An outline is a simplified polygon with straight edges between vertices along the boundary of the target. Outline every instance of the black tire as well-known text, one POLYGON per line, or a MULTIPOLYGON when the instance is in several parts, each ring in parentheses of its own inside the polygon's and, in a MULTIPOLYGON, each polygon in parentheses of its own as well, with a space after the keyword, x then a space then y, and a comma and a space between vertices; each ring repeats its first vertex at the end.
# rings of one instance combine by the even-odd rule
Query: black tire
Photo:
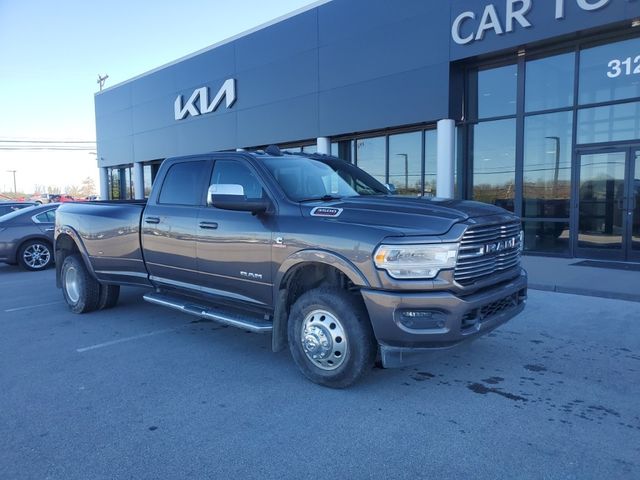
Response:
POLYGON ((37 271, 44 270, 50 267, 54 262, 53 250, 50 243, 45 240, 36 239, 28 241, 21 245, 18 251, 17 262, 25 269, 31 271, 37 271))
POLYGON ((77 254, 66 256, 61 269, 61 275, 63 296, 71 311, 78 314, 90 312, 96 310, 98 306, 100 298, 100 285, 89 273, 81 257, 77 254))
POLYGON ((120 286, 114 285, 100 284, 100 290, 99 299, 97 308, 100 310, 113 308, 117 303, 119 298, 120 290, 120 286))
POLYGON ((291 309, 288 322, 288 340, 290 351, 297 366, 307 378, 318 384, 333 388, 344 388, 353 384, 372 369, 377 353, 377 343, 365 308, 361 299, 343 290, 322 287, 307 292, 300 296, 291 309), (311 359, 308 345, 318 345, 317 339, 328 338, 328 349, 325 358, 311 359), (303 343, 303 327, 304 323, 322 333, 305 337, 305 342, 310 339, 311 343, 303 343), (338 322, 338 330, 344 332, 344 339, 340 336, 330 339, 336 330, 336 326, 331 317, 338 322), (333 364, 332 360, 337 360, 338 364, 333 364), (322 367, 316 363, 325 363, 322 367))

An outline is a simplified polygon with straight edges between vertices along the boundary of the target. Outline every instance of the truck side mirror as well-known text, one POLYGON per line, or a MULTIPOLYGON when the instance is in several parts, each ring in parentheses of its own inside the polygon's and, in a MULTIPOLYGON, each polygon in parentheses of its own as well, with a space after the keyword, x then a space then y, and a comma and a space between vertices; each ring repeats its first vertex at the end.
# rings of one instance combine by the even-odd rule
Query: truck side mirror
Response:
POLYGON ((227 210, 240 211, 246 211, 254 214, 261 213, 267 210, 269 206, 269 201, 263 198, 255 199, 248 199, 245 195, 243 186, 235 184, 214 184, 209 187, 207 197, 207 204, 216 208, 227 210))

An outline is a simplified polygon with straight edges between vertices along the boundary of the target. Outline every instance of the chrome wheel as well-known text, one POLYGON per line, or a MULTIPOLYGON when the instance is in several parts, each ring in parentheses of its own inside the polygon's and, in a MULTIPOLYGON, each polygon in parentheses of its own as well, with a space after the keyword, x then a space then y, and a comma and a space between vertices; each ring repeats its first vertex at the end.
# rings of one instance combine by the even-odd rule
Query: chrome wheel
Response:
POLYGON ((40 269, 48 265, 51 259, 51 253, 48 247, 42 244, 34 243, 25 248, 22 255, 22 259, 27 266, 33 269, 40 269))
POLYGON ((67 296, 72 303, 78 303, 80 296, 79 273, 75 267, 72 266, 66 269, 64 277, 64 285, 67 296))
POLYGON ((324 370, 335 370, 344 362, 348 352, 347 340, 344 328, 340 321, 330 312, 323 310, 314 310, 306 316, 302 325, 301 338, 303 350, 309 360, 316 366, 324 370))

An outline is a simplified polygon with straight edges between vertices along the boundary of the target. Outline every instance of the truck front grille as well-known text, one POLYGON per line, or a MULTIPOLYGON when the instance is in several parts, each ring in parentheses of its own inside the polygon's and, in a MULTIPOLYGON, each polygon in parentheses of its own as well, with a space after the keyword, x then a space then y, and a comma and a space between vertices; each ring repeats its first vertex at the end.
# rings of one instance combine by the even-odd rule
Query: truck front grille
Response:
POLYGON ((503 224, 485 225, 469 227, 462 238, 454 275, 455 280, 462 285, 470 285, 487 276, 519 266, 520 260, 521 238, 520 239, 521 224, 519 220, 503 224))

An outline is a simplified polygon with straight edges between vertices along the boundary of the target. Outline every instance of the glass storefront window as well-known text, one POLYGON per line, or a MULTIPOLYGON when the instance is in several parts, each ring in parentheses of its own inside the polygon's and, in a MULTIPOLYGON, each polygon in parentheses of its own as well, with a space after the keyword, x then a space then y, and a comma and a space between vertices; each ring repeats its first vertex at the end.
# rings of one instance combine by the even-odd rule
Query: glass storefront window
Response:
POLYGON ((152 169, 152 165, 148 164, 143 166, 144 195, 144 197, 147 198, 149 197, 152 189, 152 182, 153 184, 152 175, 153 177, 152 169))
POLYGON ((425 133, 425 167, 424 190, 424 197, 433 197, 437 196, 436 185, 437 155, 437 130, 427 130, 425 133))
POLYGON ((308 145, 303 147, 302 148, 302 152, 309 154, 312 154, 317 153, 317 145, 308 145))
POLYGON ((639 102, 583 109, 579 110, 578 115, 578 134, 577 143, 584 144, 631 140, 635 140, 640 139, 640 102, 639 102))
POLYGON ((525 110, 529 112, 568 107, 573 106, 574 88, 575 52, 528 61, 526 65, 525 110))
POLYGON ((571 189, 572 128, 573 118, 572 111, 530 116, 525 119, 522 217, 569 218, 569 205, 571 189))
POLYGON ((473 166, 473 199, 479 201, 496 205, 514 212, 515 183, 516 119, 508 119, 491 122, 483 122, 473 126, 471 130, 473 166))
POLYGON ((570 247, 570 229, 569 222, 529 221, 523 221, 524 239, 524 251, 564 254, 569 253, 570 247))
POLYGON ((372 138, 358 139, 356 147, 357 159, 357 165, 366 171, 375 178, 382 183, 386 183, 386 154, 385 137, 374 137, 372 138))
POLYGON ((516 114, 517 84, 517 64, 500 67, 476 71, 471 74, 470 81, 470 110, 469 114, 470 118, 482 119, 516 114))
POLYGON ((121 185, 120 172, 120 168, 112 168, 110 172, 110 184, 111 188, 110 191, 111 195, 111 199, 121 199, 120 194, 121 190, 120 189, 121 185))
POLYGON ((395 186, 398 194, 403 195, 417 196, 421 194, 422 187, 421 183, 422 167, 422 132, 412 132, 389 136, 389 182, 395 186))
POLYGON ((582 50, 580 60, 579 87, 579 104, 586 104, 619 100, 640 97, 640 37, 590 48, 582 50))

